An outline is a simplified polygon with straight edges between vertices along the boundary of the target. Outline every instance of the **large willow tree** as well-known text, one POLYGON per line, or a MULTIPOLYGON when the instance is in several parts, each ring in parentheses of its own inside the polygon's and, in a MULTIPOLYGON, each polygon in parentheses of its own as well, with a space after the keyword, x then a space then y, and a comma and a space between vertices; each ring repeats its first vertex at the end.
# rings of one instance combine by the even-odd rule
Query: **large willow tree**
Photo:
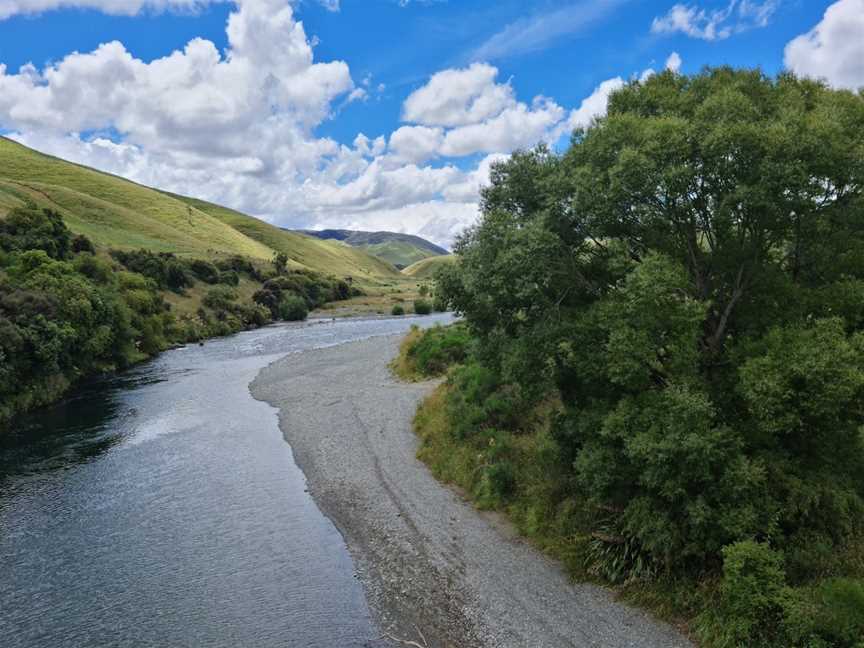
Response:
POLYGON ((517 155, 494 168, 491 186, 485 191, 480 222, 456 246, 462 262, 440 277, 440 289, 465 317, 480 342, 480 358, 529 401, 557 392, 566 410, 554 428, 561 459, 570 476, 567 487, 595 505, 608 529, 660 563, 710 564, 723 546, 748 537, 782 547, 811 537, 837 544, 861 526, 864 502, 864 97, 789 76, 769 78, 759 72, 715 69, 690 78, 668 72, 628 86, 611 96, 607 117, 574 134, 569 150, 560 157, 543 148, 517 155))

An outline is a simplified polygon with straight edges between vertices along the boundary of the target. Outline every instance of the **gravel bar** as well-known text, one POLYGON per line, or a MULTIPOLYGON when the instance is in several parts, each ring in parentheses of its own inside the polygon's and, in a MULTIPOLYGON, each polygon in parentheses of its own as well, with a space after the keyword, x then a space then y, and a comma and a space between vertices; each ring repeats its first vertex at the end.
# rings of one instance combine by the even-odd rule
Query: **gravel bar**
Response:
POLYGON ((264 369, 250 387, 254 396, 280 409, 280 425, 317 503, 343 534, 381 632, 437 648, 453 648, 684 647, 692 644, 673 628, 615 600, 611 592, 598 586, 572 583, 559 565, 521 539, 501 515, 478 512, 453 490, 439 483, 416 457, 418 442, 410 425, 418 405, 436 383, 408 384, 393 379, 386 365, 397 352, 400 336, 386 336, 290 355, 264 369))

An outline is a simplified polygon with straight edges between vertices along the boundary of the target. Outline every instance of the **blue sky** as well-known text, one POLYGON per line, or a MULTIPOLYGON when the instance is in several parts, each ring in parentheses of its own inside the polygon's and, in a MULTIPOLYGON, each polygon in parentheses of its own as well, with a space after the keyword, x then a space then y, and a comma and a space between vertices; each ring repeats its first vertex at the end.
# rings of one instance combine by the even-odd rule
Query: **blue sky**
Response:
POLYGON ((197 0, 7 0, 0 13, 0 130, 30 145, 144 182, 226 203, 284 225, 389 228, 423 234, 445 244, 476 216, 477 194, 492 162, 540 139, 564 143, 570 128, 603 114, 607 93, 627 80, 671 64, 682 73, 693 73, 708 65, 756 66, 773 75, 788 66, 803 74, 824 77, 839 88, 864 84, 864 0, 697 0, 690 2, 631 0, 311 0, 240 0, 236 2, 197 0), (231 15, 237 29, 231 37, 225 27, 231 15))

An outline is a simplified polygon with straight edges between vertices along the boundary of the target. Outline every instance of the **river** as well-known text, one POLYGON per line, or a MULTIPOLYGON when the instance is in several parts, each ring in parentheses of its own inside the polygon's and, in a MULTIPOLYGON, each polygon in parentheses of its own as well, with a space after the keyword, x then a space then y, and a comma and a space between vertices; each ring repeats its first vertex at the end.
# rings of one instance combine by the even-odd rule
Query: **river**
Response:
POLYGON ((248 386, 262 368, 288 354, 406 330, 412 325, 451 321, 447 314, 420 318, 350 319, 274 326, 171 351, 120 375, 92 381, 62 403, 18 420, 11 433, 0 437, 0 646, 7 648, 53 646, 225 646, 326 648, 381 645, 343 538, 306 492, 306 483, 278 426, 277 410, 252 398, 248 386))

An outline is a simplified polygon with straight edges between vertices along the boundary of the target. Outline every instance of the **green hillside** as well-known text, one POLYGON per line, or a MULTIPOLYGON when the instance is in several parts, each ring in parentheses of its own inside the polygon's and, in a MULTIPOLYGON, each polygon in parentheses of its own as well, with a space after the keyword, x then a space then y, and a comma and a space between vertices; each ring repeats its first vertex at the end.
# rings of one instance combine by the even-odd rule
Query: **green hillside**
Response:
POLYGON ((404 268, 424 259, 430 258, 437 255, 404 241, 393 240, 387 242, 362 246, 356 246, 369 254, 378 258, 382 259, 395 266, 404 268))
POLYGON ((337 241, 323 240, 300 233, 282 229, 234 210, 200 200, 181 196, 172 196, 194 208, 210 215, 253 240, 266 246, 272 250, 286 253, 293 262, 317 270, 341 276, 350 276, 363 279, 376 279, 399 278, 399 274, 392 265, 361 250, 341 244, 337 241))
POLYGON ((338 276, 352 276, 370 284, 401 277, 394 267, 357 249, 285 231, 244 214, 206 202, 158 191, 121 178, 37 152, 0 136, 0 218, 11 209, 31 204, 57 210, 73 232, 86 235, 98 245, 116 249, 149 249, 155 252, 172 252, 185 257, 213 258, 235 254, 268 261, 277 250, 288 255, 293 267, 303 267, 338 276))
POLYGON ((380 259, 401 269, 421 260, 431 257, 450 254, 447 250, 427 240, 415 235, 385 231, 379 231, 375 232, 339 229, 326 229, 324 230, 301 230, 299 233, 325 240, 340 241, 345 244, 362 250, 380 259))
POLYGON ((405 268, 401 274, 417 279, 431 279, 439 268, 457 261, 457 257, 453 255, 439 256, 427 258, 419 261, 405 268))

